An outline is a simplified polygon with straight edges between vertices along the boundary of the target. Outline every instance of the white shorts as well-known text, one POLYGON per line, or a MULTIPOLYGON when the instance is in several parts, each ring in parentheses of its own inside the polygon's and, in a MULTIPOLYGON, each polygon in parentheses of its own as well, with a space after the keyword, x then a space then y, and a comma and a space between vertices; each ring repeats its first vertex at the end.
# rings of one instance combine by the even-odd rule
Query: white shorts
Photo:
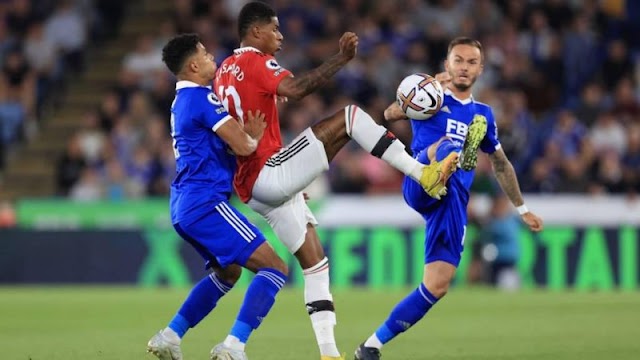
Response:
POLYGON ((284 203, 276 207, 271 206, 252 199, 247 203, 252 209, 263 216, 272 228, 277 237, 287 248, 291 254, 295 254, 304 243, 307 230, 307 224, 317 225, 318 223, 316 219, 307 205, 302 193, 300 192, 284 203))
POLYGON ((271 226, 281 242, 287 247, 292 254, 298 250, 304 241, 308 224, 317 225, 317 221, 306 204, 302 192, 314 179, 329 168, 328 160, 322 142, 317 139, 310 128, 307 128, 287 146, 271 157, 262 169, 252 190, 252 199, 247 203, 251 208, 262 215, 271 226))

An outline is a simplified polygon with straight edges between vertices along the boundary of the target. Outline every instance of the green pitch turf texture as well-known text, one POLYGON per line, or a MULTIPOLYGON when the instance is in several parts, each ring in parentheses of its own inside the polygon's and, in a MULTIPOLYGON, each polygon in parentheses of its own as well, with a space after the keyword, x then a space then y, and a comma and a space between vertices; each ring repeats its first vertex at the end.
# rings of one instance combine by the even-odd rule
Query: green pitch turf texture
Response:
MULTIPOLYGON (((454 289, 424 320, 383 348, 383 359, 516 359, 523 360, 560 359, 593 360, 612 359, 640 359, 640 293, 613 293, 533 292, 506 293, 485 289, 454 289)), ((0 359, 5 360, 53 360, 96 359, 111 360, 156 359, 145 352, 146 341, 158 330, 164 327, 187 293, 189 289, 161 289, 57 287, 0 287, 0 359)), ((288 289, 279 295, 275 306, 259 330, 253 334, 246 348, 250 360, 293 360, 320 359, 308 317, 302 304, 302 290, 288 289)), ((354 348, 370 334, 386 316, 394 304, 405 296, 405 291, 370 291, 362 290, 335 291, 339 325, 336 330, 339 347, 352 360, 354 348)), ((219 303, 213 313, 187 335, 183 343, 184 359, 189 360, 207 360, 210 348, 225 337, 239 307, 243 290, 237 289, 219 303)))

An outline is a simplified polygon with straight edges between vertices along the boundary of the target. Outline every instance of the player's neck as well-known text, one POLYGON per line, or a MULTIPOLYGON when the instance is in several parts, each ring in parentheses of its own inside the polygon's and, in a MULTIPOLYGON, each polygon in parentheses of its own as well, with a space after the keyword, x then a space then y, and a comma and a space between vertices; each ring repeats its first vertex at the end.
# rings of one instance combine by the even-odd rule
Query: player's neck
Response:
POLYGON ((470 87, 463 91, 458 89, 454 86, 451 83, 447 88, 449 89, 456 99, 465 100, 470 98, 472 94, 471 92, 471 88, 470 87))
POLYGON ((256 49, 260 51, 260 52, 267 53, 261 49, 259 45, 260 44, 250 42, 245 40, 240 43, 240 47, 242 48, 247 47, 251 47, 256 49))
POLYGON ((185 75, 178 75, 177 78, 178 81, 189 81, 197 84, 201 86, 207 86, 211 85, 211 83, 212 79, 204 79, 199 77, 194 74, 194 75, 187 74, 185 75))

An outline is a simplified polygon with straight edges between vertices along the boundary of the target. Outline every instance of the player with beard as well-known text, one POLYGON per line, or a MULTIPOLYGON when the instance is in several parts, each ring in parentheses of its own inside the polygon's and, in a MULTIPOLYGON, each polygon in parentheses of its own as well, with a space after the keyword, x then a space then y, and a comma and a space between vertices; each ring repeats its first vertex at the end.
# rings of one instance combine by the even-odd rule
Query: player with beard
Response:
MULTIPOLYGON (((444 63, 446 71, 436 76, 446 90, 443 105, 438 113, 427 120, 411 120, 413 135, 411 147, 416 159, 422 163, 438 162, 452 154, 459 154, 460 169, 449 177, 447 195, 438 200, 428 196, 411 181, 404 180, 403 189, 405 201, 426 220, 424 270, 422 283, 393 309, 384 323, 363 343, 355 351, 355 360, 379 360, 382 346, 415 324, 446 294, 458 267, 463 249, 467 217, 466 209, 469 199, 469 189, 472 183, 477 160, 477 149, 481 150, 489 155, 497 179, 504 192, 518 211, 522 219, 532 231, 540 231, 543 227, 542 220, 527 209, 520 190, 516 175, 499 142, 496 123, 490 106, 474 100, 471 94, 472 87, 483 68, 482 45, 476 40, 460 36, 449 43, 447 58, 444 63)), ((394 103, 385 110, 385 120, 392 121, 408 119, 398 104, 394 103)))

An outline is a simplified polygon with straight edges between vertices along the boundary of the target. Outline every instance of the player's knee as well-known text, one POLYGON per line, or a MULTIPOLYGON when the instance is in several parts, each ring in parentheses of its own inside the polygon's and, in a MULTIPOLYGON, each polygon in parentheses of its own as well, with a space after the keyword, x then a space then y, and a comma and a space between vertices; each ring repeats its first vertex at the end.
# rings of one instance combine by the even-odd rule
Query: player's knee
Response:
POLYGON ((325 261, 326 256, 325 255, 324 250, 315 231, 314 232, 308 231, 303 244, 294 254, 303 270, 306 269, 312 268, 321 263, 325 261))
POLYGON ((280 257, 276 255, 270 262, 271 264, 267 266, 280 272, 286 276, 288 276, 288 267, 285 263, 280 257))
POLYGON ((426 281, 425 280, 424 284, 428 291, 434 296, 439 299, 445 296, 448 291, 451 282, 446 279, 430 279, 426 281))
POLYGON ((242 272, 242 267, 235 265, 231 265, 226 268, 214 270, 219 278, 225 282, 229 284, 234 285, 238 281, 240 277, 242 272))

